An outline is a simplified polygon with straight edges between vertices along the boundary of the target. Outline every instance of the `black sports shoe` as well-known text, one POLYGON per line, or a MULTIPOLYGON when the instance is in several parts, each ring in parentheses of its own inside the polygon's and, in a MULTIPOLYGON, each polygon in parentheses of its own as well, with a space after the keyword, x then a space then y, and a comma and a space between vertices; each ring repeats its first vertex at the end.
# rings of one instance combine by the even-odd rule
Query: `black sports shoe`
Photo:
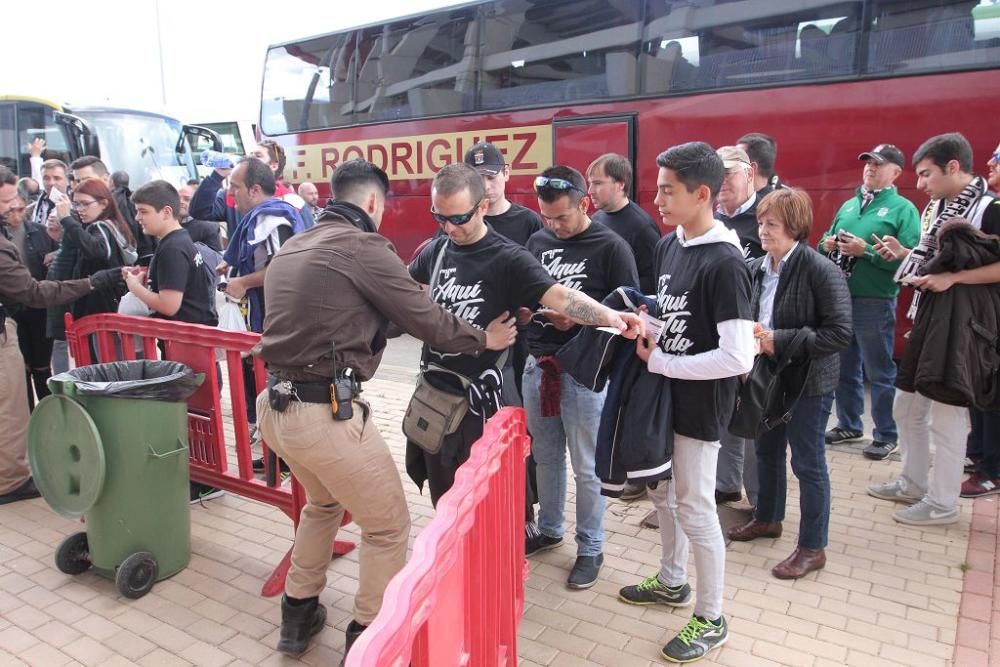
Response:
POLYGON ((728 640, 728 625, 724 617, 720 617, 717 625, 707 620, 694 615, 682 631, 662 649, 661 654, 666 660, 676 663, 686 663, 693 662, 702 658, 711 650, 723 645, 728 640))
POLYGON ((825 433, 825 443, 832 445, 841 444, 850 442, 861 441, 864 437, 862 432, 852 430, 837 426, 825 433))
POLYGON ((225 492, 221 489, 196 482, 190 482, 190 503, 194 504, 223 496, 225 492))
POLYGON ((578 556, 568 578, 567 587, 574 589, 586 589, 592 587, 596 582, 603 563, 603 554, 599 554, 595 556, 578 556))
MULTIPOLYGON (((265 470, 265 462, 264 457, 252 459, 252 469, 254 473, 264 474, 265 470)), ((283 459, 277 459, 279 462, 279 470, 283 473, 289 473, 290 470, 283 459)))
POLYGON ((873 440, 873 442, 863 450, 863 455, 867 458, 874 460, 884 460, 898 449, 898 443, 873 440))
POLYGON ((662 604, 675 607, 681 607, 690 605, 692 601, 691 587, 686 583, 676 587, 670 587, 660 581, 656 573, 636 585, 627 586, 620 589, 618 597, 621 601, 635 605, 645 605, 662 604))
POLYGON ((525 548, 525 556, 530 556, 545 551, 553 549, 561 545, 563 541, 563 537, 555 538, 539 533, 535 536, 526 537, 525 548))

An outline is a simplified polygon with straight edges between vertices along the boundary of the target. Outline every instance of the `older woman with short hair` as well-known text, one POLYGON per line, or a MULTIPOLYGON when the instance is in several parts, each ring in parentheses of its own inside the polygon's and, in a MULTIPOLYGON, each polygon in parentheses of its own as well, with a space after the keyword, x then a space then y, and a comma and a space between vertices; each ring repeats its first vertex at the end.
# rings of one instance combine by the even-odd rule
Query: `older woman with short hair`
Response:
POLYGON ((825 400, 836 388, 839 377, 839 353, 848 346, 852 332, 851 301, 844 276, 835 266, 809 246, 807 241, 812 222, 812 206, 809 196, 801 190, 783 189, 766 194, 757 207, 759 237, 766 255, 749 264, 753 281, 752 306, 761 353, 776 360, 786 355, 797 332, 805 330, 804 344, 792 354, 791 363, 781 372, 780 381, 787 398, 802 394, 791 410, 791 419, 760 435, 755 442, 760 490, 752 521, 743 526, 730 529, 729 538, 738 541, 781 536, 786 502, 786 450, 791 449, 793 471, 799 481, 801 515, 797 547, 792 555, 771 569, 776 578, 794 579, 825 566, 831 491, 825 456, 824 434, 831 410, 825 400))

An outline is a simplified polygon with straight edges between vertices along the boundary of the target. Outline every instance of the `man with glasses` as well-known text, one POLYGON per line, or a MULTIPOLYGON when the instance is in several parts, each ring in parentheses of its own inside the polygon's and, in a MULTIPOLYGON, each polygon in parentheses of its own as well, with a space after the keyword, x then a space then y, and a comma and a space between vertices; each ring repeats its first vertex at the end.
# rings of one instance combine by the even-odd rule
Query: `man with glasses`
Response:
MULTIPOLYGON (((19 346, 24 359, 26 380, 28 387, 27 393, 29 406, 33 406, 35 395, 39 399, 49 395, 47 381, 51 374, 52 339, 46 336, 46 308, 21 307, 13 316, 17 326, 19 346), (30 388, 33 383, 34 391, 30 388)), ((46 272, 45 257, 59 247, 48 234, 44 225, 26 219, 27 204, 19 194, 4 219, 5 232, 17 248, 23 262, 34 279, 40 281, 45 279, 46 272)))
MULTIPOLYGON (((724 164, 725 174, 717 199, 715 218, 721 221, 738 235, 746 259, 750 260, 764 255, 758 234, 756 212, 759 197, 755 189, 755 171, 747 152, 736 146, 722 146, 716 152, 724 164)), ((718 458, 716 488, 716 503, 738 502, 742 498, 741 491, 745 488, 748 502, 755 507, 759 487, 757 473, 756 458, 753 440, 738 437, 724 431, 721 436, 721 447, 718 458)))
POLYGON ((0 226, 4 227, 0 239, 0 379, 0 423, 3 427, 0 431, 0 505, 38 497, 39 493, 31 477, 26 457, 27 435, 29 416, 24 371, 24 362, 18 344, 17 328, 15 322, 7 317, 14 306, 29 306, 35 308, 70 303, 89 294, 96 289, 106 289, 121 281, 121 272, 118 268, 99 271, 87 278, 62 282, 36 280, 24 264, 17 245, 7 239, 6 220, 11 208, 19 206, 16 191, 16 176, 8 168, 0 166, 0 226))
MULTIPOLYGON (((558 547, 563 542, 566 495, 566 453, 568 449, 576 484, 575 500, 577 557, 566 584, 572 589, 587 589, 595 584, 603 562, 605 500, 595 468, 597 435, 607 391, 596 393, 576 381, 570 373, 561 368, 554 354, 579 332, 579 326, 571 319, 544 307, 532 314, 528 334, 529 354, 524 375, 524 401, 537 469, 539 501, 539 534, 526 542, 526 556, 558 547)), ((582 174, 564 165, 547 168, 534 182, 545 227, 528 241, 528 249, 562 287, 580 291, 599 302, 620 286, 639 288, 639 279, 632 251, 624 239, 606 226, 592 222, 587 212, 591 203, 582 174)))
POLYGON ((863 451, 866 458, 884 460, 898 448, 898 434, 893 412, 895 393, 896 367, 893 357, 896 317, 896 298, 900 289, 893 277, 901 261, 882 259, 872 244, 886 235, 896 238, 908 248, 917 245, 920 233, 919 215, 914 205, 899 193, 894 184, 902 172, 905 162, 905 155, 893 144, 879 144, 869 151, 861 153, 857 158, 863 163, 862 182, 855 195, 841 206, 829 230, 823 236, 817 249, 839 265, 847 278, 851 296, 854 330, 852 341, 848 349, 841 353, 839 383, 835 392, 837 425, 826 433, 827 444, 841 444, 863 439, 864 381, 866 375, 871 385, 871 413, 874 423, 873 440, 863 451))
MULTIPOLYGON (((534 308, 539 303, 579 324, 612 326, 635 338, 641 326, 638 316, 617 314, 581 292, 559 284, 527 250, 498 234, 485 223, 485 215, 489 205, 481 176, 475 169, 463 163, 448 165, 439 171, 432 184, 432 215, 445 234, 428 244, 409 267, 411 276, 422 284, 432 285, 430 298, 480 330, 499 317, 509 318, 522 307, 534 308)), ((475 355, 449 353, 430 345, 423 350, 423 366, 432 365, 442 370, 427 370, 425 380, 442 391, 469 397, 469 410, 456 431, 447 437, 437 453, 429 453, 410 440, 407 445, 407 473, 421 488, 426 480, 434 505, 452 485, 457 468, 468 458, 472 443, 481 436, 485 421, 504 405, 519 405, 507 352, 475 355)))

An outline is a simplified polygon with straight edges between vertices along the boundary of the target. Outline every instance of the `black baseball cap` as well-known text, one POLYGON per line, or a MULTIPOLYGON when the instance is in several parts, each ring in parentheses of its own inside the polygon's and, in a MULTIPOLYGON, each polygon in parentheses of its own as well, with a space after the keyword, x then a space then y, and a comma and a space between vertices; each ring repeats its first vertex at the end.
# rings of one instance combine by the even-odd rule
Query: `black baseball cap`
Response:
POLYGON ((481 173, 490 175, 494 175, 500 172, 506 164, 503 155, 497 147, 490 143, 480 142, 471 147, 465 154, 464 159, 464 163, 476 169, 481 173))
POLYGON ((858 159, 862 161, 873 160, 880 164, 893 163, 901 168, 905 168, 905 156, 902 151, 892 144, 880 144, 870 151, 860 154, 858 159))

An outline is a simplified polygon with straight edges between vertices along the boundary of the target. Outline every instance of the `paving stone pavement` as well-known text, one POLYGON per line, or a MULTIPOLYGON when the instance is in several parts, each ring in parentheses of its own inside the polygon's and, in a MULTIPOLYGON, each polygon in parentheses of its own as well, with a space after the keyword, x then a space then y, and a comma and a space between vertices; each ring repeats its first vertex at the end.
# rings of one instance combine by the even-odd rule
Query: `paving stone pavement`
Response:
MULTIPOLYGON (((973 503, 964 500, 959 524, 917 530, 893 522, 891 505, 865 495, 866 484, 890 478, 899 471, 899 461, 872 462, 863 458, 858 444, 829 449, 833 496, 827 568, 795 582, 775 580, 768 570, 794 549, 798 518, 797 484, 790 474, 788 508, 783 538, 731 544, 727 554, 725 611, 730 623, 730 641, 699 665, 737 667, 788 665, 795 667, 1000 664, 1000 607, 993 606, 1000 590, 996 496, 973 503)), ((280 614, 277 600, 259 597, 262 582, 292 543, 291 523, 270 506, 229 495, 192 507, 193 554, 190 566, 137 601, 122 599, 112 583, 91 573, 71 577, 56 570, 52 557, 60 539, 81 529, 79 523, 57 515, 40 499, 0 507, 0 662, 1 666, 120 665, 166 666, 335 665, 340 660, 358 574, 357 550, 332 562, 322 602, 329 606, 328 626, 299 661, 275 653, 280 614)), ((608 505, 606 559, 600 582, 588 591, 568 590, 564 583, 575 554, 572 541, 532 559, 519 645, 520 665, 638 667, 660 665, 659 650, 686 622, 690 609, 629 606, 616 601, 617 590, 656 571, 660 550, 658 533, 638 525, 651 505, 611 500, 608 505)), ((406 341, 394 344, 378 377, 365 387, 377 421, 403 475, 403 442, 399 426, 411 390, 416 346, 406 341)), ((403 476, 416 534, 434 517, 430 502, 403 476)), ((350 525, 339 536, 358 541, 357 526, 350 525)), ((566 517, 573 519, 572 477, 566 517)))

